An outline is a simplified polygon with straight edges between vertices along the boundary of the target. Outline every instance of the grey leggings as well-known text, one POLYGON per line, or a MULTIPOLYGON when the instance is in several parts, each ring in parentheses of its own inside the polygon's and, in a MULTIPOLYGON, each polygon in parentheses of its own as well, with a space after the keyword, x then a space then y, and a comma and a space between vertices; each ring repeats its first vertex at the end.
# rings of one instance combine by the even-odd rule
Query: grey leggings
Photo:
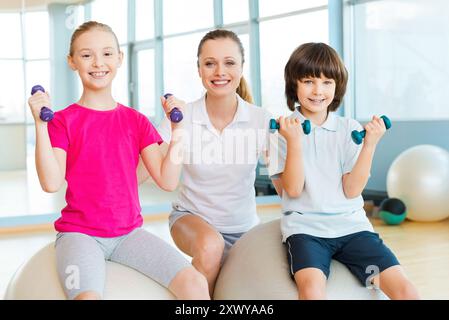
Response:
POLYGON ((174 247, 152 234, 139 227, 126 235, 112 238, 95 237, 80 233, 72 232, 58 233, 55 243, 58 275, 67 297, 72 300, 82 292, 93 291, 103 296, 105 280, 105 260, 116 262, 130 267, 144 274, 167 288, 177 273, 183 269, 192 266, 174 247))

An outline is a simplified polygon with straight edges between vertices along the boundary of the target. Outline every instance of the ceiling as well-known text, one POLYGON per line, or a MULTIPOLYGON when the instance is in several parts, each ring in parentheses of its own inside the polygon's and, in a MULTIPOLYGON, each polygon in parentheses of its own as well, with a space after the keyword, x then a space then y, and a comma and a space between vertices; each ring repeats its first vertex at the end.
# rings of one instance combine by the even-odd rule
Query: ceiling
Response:
POLYGON ((0 11, 9 11, 7 12, 15 11, 21 11, 22 9, 27 11, 30 10, 45 9, 48 5, 53 3, 66 4, 71 4, 78 5, 91 1, 89 0, 0 0, 0 11))

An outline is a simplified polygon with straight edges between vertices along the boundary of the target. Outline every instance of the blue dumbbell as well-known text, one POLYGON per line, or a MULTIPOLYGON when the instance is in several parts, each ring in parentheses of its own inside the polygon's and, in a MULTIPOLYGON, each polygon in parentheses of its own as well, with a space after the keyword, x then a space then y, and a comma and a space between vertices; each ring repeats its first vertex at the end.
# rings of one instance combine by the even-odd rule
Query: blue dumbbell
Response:
MULTIPOLYGON (((311 131, 311 126, 310 121, 306 119, 301 125, 302 125, 303 131, 305 135, 308 135, 311 131)), ((279 123, 274 119, 270 119, 269 126, 270 131, 278 130, 280 127, 279 123)))
MULTIPOLYGON (((40 113, 40 119, 46 122, 50 121, 53 119, 54 115, 53 111, 47 107, 45 107, 45 106, 41 108, 40 113)), ((45 90, 42 86, 38 85, 36 85, 32 87, 31 91, 31 95, 33 95, 38 91, 44 92, 45 94, 45 90)))
MULTIPOLYGON (((357 145, 361 144, 366 134, 366 130, 359 131, 355 130, 353 130, 351 134, 351 135, 353 142, 357 144, 357 145)), ((390 128, 391 128, 391 122, 389 118, 386 116, 384 115, 380 117, 384 122, 385 126, 387 130, 390 128)))
MULTIPOLYGON (((183 118, 183 114, 182 113, 178 108, 174 107, 170 112, 169 114, 170 118, 171 121, 176 123, 180 122, 183 118)), ((166 93, 164 96, 165 99, 173 95, 170 93, 166 93)))

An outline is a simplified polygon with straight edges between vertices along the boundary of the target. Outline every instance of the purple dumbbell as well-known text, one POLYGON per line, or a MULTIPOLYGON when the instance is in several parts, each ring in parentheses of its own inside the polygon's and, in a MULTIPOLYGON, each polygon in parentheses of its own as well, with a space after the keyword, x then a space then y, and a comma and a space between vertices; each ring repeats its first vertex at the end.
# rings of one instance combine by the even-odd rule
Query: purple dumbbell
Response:
MULTIPOLYGON (((45 107, 45 106, 41 108, 40 113, 40 119, 46 122, 50 121, 53 119, 54 115, 53 111, 47 107, 45 107)), ((44 92, 45 94, 45 90, 42 86, 38 85, 36 85, 32 87, 31 91, 31 95, 33 95, 38 91, 44 92)))
MULTIPOLYGON (((178 108, 174 107, 170 112, 170 119, 171 121, 176 123, 180 122, 183 118, 183 114, 182 113, 178 108)), ((166 93, 164 96, 165 99, 169 99, 167 98, 173 95, 170 93, 166 93)))

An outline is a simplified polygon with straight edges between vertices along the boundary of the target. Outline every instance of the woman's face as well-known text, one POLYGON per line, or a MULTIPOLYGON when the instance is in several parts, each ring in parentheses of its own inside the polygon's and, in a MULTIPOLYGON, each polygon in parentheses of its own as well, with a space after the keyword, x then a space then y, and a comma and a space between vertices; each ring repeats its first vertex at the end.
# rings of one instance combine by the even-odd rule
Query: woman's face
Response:
POLYGON ((220 39, 208 40, 204 43, 199 56, 199 65, 198 70, 204 87, 207 91, 208 95, 219 96, 234 95, 239 85, 243 70, 242 61, 242 56, 238 44, 231 39, 227 38, 218 38, 220 39))

